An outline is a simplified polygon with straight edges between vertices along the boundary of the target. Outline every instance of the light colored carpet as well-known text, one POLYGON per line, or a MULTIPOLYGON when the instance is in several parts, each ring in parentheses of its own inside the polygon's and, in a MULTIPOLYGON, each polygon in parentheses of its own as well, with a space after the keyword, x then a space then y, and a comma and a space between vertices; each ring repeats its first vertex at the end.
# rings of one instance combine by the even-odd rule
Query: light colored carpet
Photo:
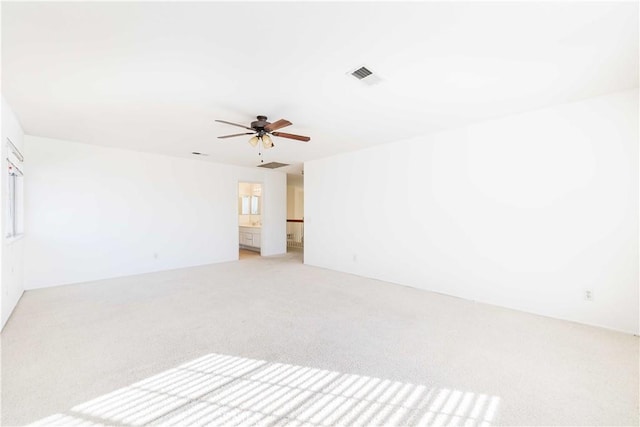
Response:
POLYGON ((638 425, 638 337, 476 303, 388 283, 302 265, 300 252, 278 257, 245 257, 241 261, 26 292, 2 334, 2 425, 18 425, 35 422, 46 425, 237 424, 338 425, 420 424, 437 425, 638 425))

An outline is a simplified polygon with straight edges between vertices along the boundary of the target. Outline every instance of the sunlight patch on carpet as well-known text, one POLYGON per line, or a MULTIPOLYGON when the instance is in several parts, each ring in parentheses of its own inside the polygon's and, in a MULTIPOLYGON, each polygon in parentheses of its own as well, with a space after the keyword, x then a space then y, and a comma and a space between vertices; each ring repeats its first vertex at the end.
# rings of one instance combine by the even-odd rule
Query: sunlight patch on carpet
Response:
POLYGON ((445 388, 435 388, 385 379, 220 354, 209 354, 125 387, 75 406, 65 413, 56 414, 34 422, 31 426, 96 426, 117 424, 130 426, 153 425, 182 426, 200 425, 347 426, 395 425, 430 426, 460 425, 469 426, 491 426, 501 402, 498 396, 445 388))

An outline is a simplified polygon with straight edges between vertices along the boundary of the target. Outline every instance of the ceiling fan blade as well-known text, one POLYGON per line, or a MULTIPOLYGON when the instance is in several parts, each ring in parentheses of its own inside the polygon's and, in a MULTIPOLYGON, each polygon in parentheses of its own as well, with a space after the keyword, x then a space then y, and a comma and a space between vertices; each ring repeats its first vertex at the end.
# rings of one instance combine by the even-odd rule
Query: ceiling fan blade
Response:
POLYGON ((266 125, 264 129, 270 132, 284 127, 292 125, 292 123, 287 120, 283 119, 281 119, 267 125, 266 125))
POLYGON ((279 132, 272 132, 272 135, 280 137, 292 139, 300 141, 306 142, 310 141, 311 138, 307 136, 304 136, 287 133, 279 132))
POLYGON ((218 138, 222 139, 246 135, 252 135, 256 132, 250 132, 246 133, 242 133, 229 135, 222 136, 218 136, 218 138))
POLYGON ((238 124, 222 120, 214 120, 217 122, 223 123, 227 124, 244 128, 249 130, 253 130, 253 128, 245 126, 245 125, 238 124))

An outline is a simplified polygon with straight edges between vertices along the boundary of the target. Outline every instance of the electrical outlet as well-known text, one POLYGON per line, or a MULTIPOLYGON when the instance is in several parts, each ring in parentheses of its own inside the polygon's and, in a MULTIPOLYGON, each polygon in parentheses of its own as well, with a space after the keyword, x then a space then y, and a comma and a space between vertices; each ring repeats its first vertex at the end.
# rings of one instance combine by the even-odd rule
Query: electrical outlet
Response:
POLYGON ((593 301, 593 291, 589 290, 586 290, 584 294, 584 299, 587 301, 593 301))

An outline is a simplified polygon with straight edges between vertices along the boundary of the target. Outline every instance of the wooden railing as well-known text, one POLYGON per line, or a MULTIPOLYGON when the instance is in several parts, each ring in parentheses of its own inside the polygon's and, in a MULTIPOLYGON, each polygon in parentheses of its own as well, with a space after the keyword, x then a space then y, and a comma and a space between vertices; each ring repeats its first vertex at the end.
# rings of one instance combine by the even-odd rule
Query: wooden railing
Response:
POLYGON ((287 236, 287 248, 303 248, 304 242, 304 219, 287 219, 287 226, 286 230, 287 236))

